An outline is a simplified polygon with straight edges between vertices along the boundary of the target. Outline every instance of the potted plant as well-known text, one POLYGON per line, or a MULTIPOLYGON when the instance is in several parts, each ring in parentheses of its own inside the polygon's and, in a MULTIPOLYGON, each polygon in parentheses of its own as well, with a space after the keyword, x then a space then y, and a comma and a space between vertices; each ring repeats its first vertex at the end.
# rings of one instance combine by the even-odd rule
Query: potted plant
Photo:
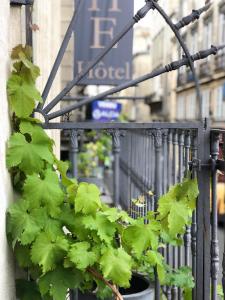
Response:
POLYGON ((110 136, 103 132, 99 133, 93 130, 87 132, 85 136, 83 144, 81 150, 78 155, 78 172, 79 182, 84 182, 93 183, 97 185, 101 190, 104 195, 105 191, 105 184, 103 180, 105 170, 111 168, 112 143, 110 136))
POLYGON ((40 95, 35 86, 35 81, 40 71, 31 61, 31 55, 30 48, 19 46, 13 50, 12 56, 16 61, 13 66, 13 71, 9 79, 7 88, 13 117, 13 124, 14 132, 9 140, 7 154, 7 164, 20 197, 9 208, 7 214, 7 233, 9 241, 19 266, 26 271, 28 280, 21 279, 17 281, 17 297, 21 300, 33 299, 56 300, 64 300, 68 290, 77 288, 82 292, 88 291, 100 299, 137 299, 130 295, 122 296, 123 290, 129 288, 132 278, 132 274, 142 274, 153 279, 153 274, 156 269, 161 284, 170 285, 176 285, 184 289, 185 295, 189 295, 193 284, 190 270, 186 268, 178 270, 171 270, 166 264, 159 250, 166 243, 179 244, 187 226, 191 221, 191 216, 194 209, 198 191, 196 180, 187 179, 173 187, 159 199, 157 211, 148 213, 144 218, 132 219, 125 211, 109 207, 101 202, 100 191, 96 185, 83 182, 77 183, 76 179, 67 178, 68 164, 57 159, 53 153, 53 141, 49 138, 36 119, 30 117, 35 107, 35 100, 42 101, 40 95), (175 280, 182 275, 182 280, 175 280))

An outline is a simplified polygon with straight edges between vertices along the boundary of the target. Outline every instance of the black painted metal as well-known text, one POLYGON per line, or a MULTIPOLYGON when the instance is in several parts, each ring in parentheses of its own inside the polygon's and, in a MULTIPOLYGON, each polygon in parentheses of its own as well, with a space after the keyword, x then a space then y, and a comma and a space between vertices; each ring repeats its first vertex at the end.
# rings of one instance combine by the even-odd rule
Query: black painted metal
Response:
POLYGON ((214 133, 213 135, 212 133, 211 144, 211 154, 212 174, 212 178, 211 176, 212 184, 211 182, 212 190, 212 206, 211 229, 211 299, 213 300, 217 298, 217 285, 218 281, 219 265, 219 248, 218 239, 217 226, 218 222, 217 211, 217 173, 216 162, 218 158, 219 152, 219 133, 214 133))
POLYGON ((76 9, 74 13, 71 21, 69 25, 63 40, 62 44, 58 53, 55 61, 49 76, 48 80, 44 89, 43 94, 42 92, 43 103, 38 105, 39 110, 44 104, 51 88, 56 75, 63 58, 64 55, 67 48, 72 35, 74 31, 77 19, 77 17, 79 13, 79 9, 81 4, 81 0, 78 0, 78 2, 76 6, 76 9))
MULTIPOLYGON (((176 70, 185 65, 188 65, 189 61, 189 59, 188 58, 184 58, 178 61, 175 61, 168 65, 143 76, 120 85, 111 89, 107 91, 92 97, 88 97, 85 99, 77 103, 70 105, 69 106, 50 114, 45 114, 50 110, 46 111, 47 110, 40 111, 45 117, 47 120, 51 120, 79 108, 92 102, 95 100, 99 100, 104 99, 108 96, 123 90, 129 87, 134 86, 142 82, 153 78, 163 74, 163 73, 170 72, 174 70, 176 70)), ((223 46, 217 47, 213 46, 209 49, 204 51, 201 51, 195 54, 190 57, 191 61, 195 61, 206 58, 210 55, 215 55, 217 52, 225 47, 225 45, 223 46)), ((54 106, 53 104, 52 109, 54 106)))

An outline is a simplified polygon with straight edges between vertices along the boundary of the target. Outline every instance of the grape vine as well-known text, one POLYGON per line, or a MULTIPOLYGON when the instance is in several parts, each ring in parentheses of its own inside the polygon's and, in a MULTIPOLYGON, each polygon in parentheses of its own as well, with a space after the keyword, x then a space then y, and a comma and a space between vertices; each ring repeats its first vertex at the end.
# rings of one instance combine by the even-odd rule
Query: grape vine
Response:
POLYGON ((39 68, 32 63, 31 48, 19 45, 12 50, 13 68, 7 87, 12 116, 14 131, 8 142, 7 165, 11 173, 14 186, 20 197, 9 208, 7 214, 7 235, 17 261, 20 267, 28 272, 29 281, 23 279, 17 280, 17 297, 22 300, 32 299, 37 300, 64 300, 68 289, 78 288, 82 291, 96 291, 96 296, 100 299, 107 299, 111 298, 122 299, 118 287, 128 287, 133 272, 142 272, 151 276, 157 271, 161 284, 170 285, 175 285, 183 289, 186 299, 191 299, 190 292, 194 285, 190 270, 187 266, 177 270, 169 269, 158 249, 167 243, 174 245, 182 244, 182 239, 186 226, 190 225, 192 213, 195 208, 198 192, 197 181, 193 179, 187 179, 173 187, 159 199, 157 212, 148 214, 147 221, 142 218, 134 220, 124 211, 109 207, 101 202, 99 188, 93 184, 83 183, 78 184, 76 180, 67 177, 68 164, 57 159, 52 151, 54 142, 50 139, 42 128, 40 122, 31 116, 37 103, 42 101, 41 96, 35 85, 36 80, 40 73, 39 68))

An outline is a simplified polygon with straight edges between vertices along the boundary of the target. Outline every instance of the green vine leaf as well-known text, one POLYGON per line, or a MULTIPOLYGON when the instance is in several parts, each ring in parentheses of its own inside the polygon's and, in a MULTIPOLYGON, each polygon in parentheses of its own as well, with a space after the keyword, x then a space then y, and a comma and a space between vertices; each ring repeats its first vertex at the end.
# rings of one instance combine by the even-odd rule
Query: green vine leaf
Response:
POLYGON ((59 300, 65 300, 68 289, 69 288, 73 289, 77 288, 82 280, 82 273, 76 270, 72 269, 65 269, 62 267, 58 266, 55 270, 52 271, 47 273, 43 276, 41 277, 39 281, 39 285, 42 296, 49 294, 52 298, 50 299, 59 300))
POLYGON ((17 279, 16 282, 16 293, 17 297, 21 300, 42 300, 42 298, 37 285, 35 281, 31 282, 26 280, 21 279, 17 279))
POLYGON ((167 240, 174 240, 178 239, 180 235, 184 234, 186 225, 190 223, 193 210, 196 208, 196 199, 198 195, 198 187, 196 179, 185 179, 183 182, 176 185, 171 188, 168 193, 159 198, 158 205, 158 213, 157 220, 161 222, 162 227, 163 231, 163 236, 167 236, 167 240))
POLYGON ((22 246, 21 244, 17 243, 14 249, 14 253, 16 257, 16 259, 20 267, 25 268, 31 268, 32 266, 32 262, 30 258, 30 250, 29 246, 22 246))
POLYGON ((72 245, 68 254, 70 261, 74 263, 77 269, 84 271, 87 267, 91 266, 97 261, 97 257, 95 253, 93 251, 89 251, 91 245, 87 242, 77 242, 79 243, 75 243, 72 245))
POLYGON ((158 227, 154 230, 152 225, 150 224, 144 224, 143 222, 138 224, 130 226, 124 230, 122 237, 122 243, 130 248, 131 248, 138 258, 140 258, 143 253, 143 251, 149 248, 150 247, 155 250, 157 250, 159 243, 159 238, 158 227))
POLYGON ((34 84, 32 85, 21 77, 15 74, 13 74, 8 81, 7 88, 10 103, 12 111, 15 112, 16 115, 21 118, 25 118, 30 116, 33 111, 35 107, 35 101, 42 102, 42 100, 41 96, 39 92, 36 88, 34 84))
POLYGON ((91 214, 96 213, 97 210, 101 208, 100 193, 99 189, 96 185, 92 184, 84 183, 80 183, 78 187, 77 192, 75 199, 75 212, 81 212, 85 214, 91 214))
POLYGON ((37 264, 42 267, 43 273, 45 273, 52 270, 56 268, 57 262, 58 264, 61 260, 62 261, 69 249, 69 243, 67 239, 63 235, 61 236, 54 236, 49 233, 43 232, 39 234, 39 235, 35 241, 32 246, 31 253, 31 259, 34 264, 37 264))
POLYGON ((68 178, 67 173, 67 172, 69 168, 69 163, 67 162, 61 161, 55 158, 55 162, 57 169, 61 176, 62 183, 66 188, 67 186, 67 190, 70 195, 70 198, 71 202, 74 201, 75 195, 76 195, 76 191, 78 186, 76 179, 72 178, 68 178))
POLYGON ((30 142, 26 140, 25 136, 19 133, 16 133, 12 135, 9 141, 7 152, 7 157, 6 159, 8 168, 11 168, 17 166, 28 175, 40 172, 44 167, 44 161, 49 163, 53 163, 53 155, 49 146, 50 141, 37 131, 35 131, 30 142))
POLYGON ((100 239, 108 244, 112 243, 116 230, 116 224, 109 221, 102 212, 97 212, 95 216, 90 216, 92 215, 86 216, 84 216, 82 222, 85 227, 85 228, 96 231, 96 232, 100 239))
POLYGON ((131 273, 132 263, 131 256, 128 255, 126 251, 121 248, 118 249, 108 248, 107 249, 100 260, 100 263, 101 269, 105 278, 109 280, 112 280, 113 283, 121 287, 129 287, 132 271, 131 273))
POLYGON ((43 208, 34 209, 30 209, 30 205, 28 201, 20 200, 15 203, 8 209, 7 220, 7 231, 12 235, 13 241, 13 245, 15 245, 16 241, 20 241, 22 245, 27 245, 33 242, 40 231, 44 228, 46 221, 47 217, 46 210, 43 208))
POLYGON ((43 173, 44 179, 35 174, 28 176, 25 182, 24 187, 24 196, 28 201, 32 197, 31 203, 32 207, 39 207, 43 204, 47 209, 49 215, 53 217, 58 215, 61 211, 59 206, 63 203, 65 197, 63 192, 59 184, 59 179, 56 173, 49 169, 43 173))

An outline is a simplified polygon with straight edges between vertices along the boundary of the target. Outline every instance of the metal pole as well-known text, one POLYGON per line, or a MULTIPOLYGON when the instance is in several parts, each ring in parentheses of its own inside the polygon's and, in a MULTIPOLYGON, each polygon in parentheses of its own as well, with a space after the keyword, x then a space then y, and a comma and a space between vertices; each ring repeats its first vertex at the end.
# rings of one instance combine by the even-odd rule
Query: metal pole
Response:
MULTIPOLYGON (((95 100, 100 100, 105 98, 110 95, 121 91, 127 88, 138 84, 149 79, 151 79, 164 73, 179 69, 182 66, 187 65, 189 61, 186 57, 182 59, 177 61, 172 62, 172 63, 160 68, 153 71, 152 72, 133 80, 124 83, 107 91, 92 97, 89 97, 79 102, 57 111, 48 115, 47 114, 60 100, 64 95, 54 104, 54 100, 49 104, 51 108, 46 110, 47 106, 43 111, 37 110, 37 111, 43 114, 46 119, 50 120, 65 114, 71 111, 81 107, 84 105, 88 104, 95 100)), ((207 50, 201 51, 191 56, 191 60, 194 61, 202 59, 207 57, 212 54, 214 55, 220 50, 224 48, 225 46, 217 47, 213 46, 207 50)))
POLYGON ((120 203, 120 196, 119 192, 120 182, 120 148, 121 146, 120 139, 123 133, 119 130, 110 130, 109 132, 111 133, 112 137, 113 145, 114 163, 114 172, 113 176, 114 180, 113 184, 114 188, 114 205, 117 207, 119 207, 120 203))
POLYGON ((219 269, 219 249, 218 238, 217 227, 218 223, 217 208, 217 173, 216 162, 218 158, 219 152, 219 133, 213 133, 211 137, 212 141, 211 145, 212 169, 211 185, 212 195, 212 202, 211 235, 212 238, 211 243, 211 276, 212 280, 211 285, 211 298, 212 300, 216 300, 217 298, 217 284, 219 269))
POLYGON ((79 11, 80 6, 82 1, 80 0, 76 0, 78 1, 77 6, 75 10, 71 21, 69 25, 65 35, 62 43, 61 48, 60 48, 53 66, 51 71, 47 82, 44 89, 43 94, 42 92, 43 103, 39 104, 38 106, 39 110, 44 104, 51 88, 58 70, 61 63, 64 55, 67 48, 72 35, 75 29, 75 25, 77 21, 77 18, 79 11))
MULTIPOLYGON (((162 130, 160 129, 156 129, 153 133, 155 144, 155 159, 156 163, 155 172, 155 203, 154 208, 156 212, 158 205, 158 200, 162 194, 162 130)), ((156 270, 155 271, 155 300, 159 300, 160 298, 160 285, 158 277, 156 270)))
POLYGON ((78 142, 78 138, 79 132, 78 130, 71 130, 70 137, 70 152, 71 156, 72 172, 72 176, 76 178, 78 177, 78 166, 77 162, 78 162, 77 158, 79 150, 78 142))
MULTIPOLYGON (((191 237, 191 230, 190 226, 187 226, 186 231, 184 237, 184 241, 185 259, 185 266, 190 266, 190 255, 191 237)), ((189 169, 190 153, 191 139, 190 135, 190 131, 186 131, 185 136, 185 156, 184 160, 185 170, 185 176, 189 175, 188 174, 189 169)))

